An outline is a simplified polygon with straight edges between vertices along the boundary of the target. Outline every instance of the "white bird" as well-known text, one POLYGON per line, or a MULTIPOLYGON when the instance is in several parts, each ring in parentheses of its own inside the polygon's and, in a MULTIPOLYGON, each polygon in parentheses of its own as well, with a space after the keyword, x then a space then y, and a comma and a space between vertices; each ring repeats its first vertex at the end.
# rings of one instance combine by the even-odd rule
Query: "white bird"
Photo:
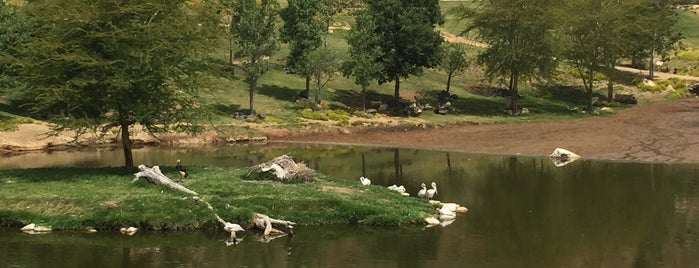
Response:
POLYGON ((387 187, 390 190, 395 191, 399 193, 404 196, 410 196, 408 195, 410 194, 406 193, 406 189, 403 185, 399 186, 396 186, 395 184, 387 187))
POLYGON ((431 200, 437 193, 437 186, 435 182, 432 182, 431 185, 432 188, 428 190, 427 191, 427 198, 431 200))
POLYGON ((417 192, 417 197, 422 198, 428 197, 427 196, 427 189, 425 184, 423 182, 421 185, 421 190, 419 190, 418 194, 417 192))
POLYGON ((236 237, 235 234, 236 231, 245 231, 240 225, 231 223, 229 222, 225 222, 224 226, 224 230, 231 233, 231 238, 235 238, 236 237))
POLYGON ((369 185, 371 184, 371 180, 365 177, 361 176, 360 178, 360 182, 364 185, 369 185))

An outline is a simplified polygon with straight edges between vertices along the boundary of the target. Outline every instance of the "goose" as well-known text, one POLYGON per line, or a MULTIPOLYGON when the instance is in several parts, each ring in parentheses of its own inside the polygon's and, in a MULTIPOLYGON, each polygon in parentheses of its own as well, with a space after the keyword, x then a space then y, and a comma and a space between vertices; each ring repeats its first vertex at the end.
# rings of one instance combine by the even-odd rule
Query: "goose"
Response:
POLYGON ((432 188, 428 190, 427 191, 427 198, 431 200, 437 193, 437 186, 435 182, 432 182, 431 185, 432 188))
POLYGON ((425 184, 423 182, 421 185, 421 189, 417 194, 418 197, 421 198, 426 198, 427 196, 427 189, 425 184))
POLYGON ((240 225, 231 223, 229 222, 225 222, 224 225, 224 230, 231 233, 231 238, 236 238, 236 236, 235 232, 238 231, 245 231, 240 225))
POLYGON ((361 176, 360 178, 360 182, 364 185, 369 185, 371 184, 371 180, 365 177, 361 176))

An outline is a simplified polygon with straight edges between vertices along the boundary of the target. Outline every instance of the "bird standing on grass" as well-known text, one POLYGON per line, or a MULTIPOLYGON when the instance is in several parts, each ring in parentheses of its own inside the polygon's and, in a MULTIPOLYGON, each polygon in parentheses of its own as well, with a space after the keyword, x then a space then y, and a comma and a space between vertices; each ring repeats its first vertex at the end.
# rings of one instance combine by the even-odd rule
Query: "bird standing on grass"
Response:
POLYGON ((179 172, 181 180, 182 179, 186 179, 188 178, 188 174, 186 170, 181 163, 181 160, 179 159, 177 159, 177 163, 175 167, 178 172, 179 172))
POLYGON ((360 182, 364 185, 369 185, 371 184, 371 180, 365 177, 361 176, 360 178, 360 182))

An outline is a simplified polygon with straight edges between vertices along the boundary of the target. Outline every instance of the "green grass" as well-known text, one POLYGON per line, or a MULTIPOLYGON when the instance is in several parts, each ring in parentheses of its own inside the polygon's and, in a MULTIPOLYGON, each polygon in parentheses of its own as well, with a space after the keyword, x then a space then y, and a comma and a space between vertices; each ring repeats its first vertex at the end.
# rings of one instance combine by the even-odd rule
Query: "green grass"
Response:
POLYGON ((678 10, 678 21, 679 29, 682 34, 684 38, 681 42, 687 45, 691 48, 699 48, 699 31, 696 30, 699 29, 699 15, 685 10, 678 10))
MULTIPOLYGON (((203 229, 218 227, 213 214, 204 203, 195 201, 190 196, 163 186, 150 184, 141 179, 132 184, 133 175, 120 168, 48 168, 50 169, 0 170, 0 225, 15 227, 31 223, 51 226, 55 229, 81 229, 87 227, 102 229, 117 229, 126 225, 155 230, 203 229)), ((228 221, 250 225, 253 213, 262 213, 274 218, 289 220, 305 225, 345 223, 360 223, 377 225, 422 224, 424 217, 435 211, 426 201, 415 198, 407 198, 379 186, 364 186, 354 183, 321 175, 314 183, 285 184, 269 181, 247 181, 240 178, 249 171, 218 168, 201 169, 193 168, 191 173, 196 174, 182 185, 197 192, 214 207, 215 212, 228 221)), ((174 167, 163 167, 165 174, 174 177, 174 167)))

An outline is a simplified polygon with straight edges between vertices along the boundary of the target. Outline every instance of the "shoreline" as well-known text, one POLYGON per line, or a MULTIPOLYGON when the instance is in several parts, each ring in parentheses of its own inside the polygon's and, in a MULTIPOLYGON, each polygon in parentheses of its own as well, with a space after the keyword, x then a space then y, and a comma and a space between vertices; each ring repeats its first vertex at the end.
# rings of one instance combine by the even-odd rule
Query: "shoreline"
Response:
MULTIPOLYGON (((513 123, 473 124, 464 123, 447 126, 429 125, 418 127, 411 125, 395 125, 372 127, 302 130, 294 131, 274 129, 262 130, 263 136, 244 136, 223 140, 212 133, 205 133, 195 136, 178 134, 163 136, 160 140, 139 130, 133 138, 138 146, 195 146, 258 142, 289 142, 345 144, 409 148, 451 151, 479 154, 546 156, 556 148, 565 148, 586 158, 606 160, 619 160, 676 163, 699 163, 699 97, 688 97, 677 100, 640 104, 607 116, 594 116, 577 119, 513 123)), ((119 147, 114 139, 98 140, 93 137, 86 137, 86 141, 75 142, 73 137, 68 134, 46 138, 41 136, 49 129, 45 125, 24 124, 16 131, 0 132, 0 156, 56 150, 77 150, 93 147, 119 147)))

